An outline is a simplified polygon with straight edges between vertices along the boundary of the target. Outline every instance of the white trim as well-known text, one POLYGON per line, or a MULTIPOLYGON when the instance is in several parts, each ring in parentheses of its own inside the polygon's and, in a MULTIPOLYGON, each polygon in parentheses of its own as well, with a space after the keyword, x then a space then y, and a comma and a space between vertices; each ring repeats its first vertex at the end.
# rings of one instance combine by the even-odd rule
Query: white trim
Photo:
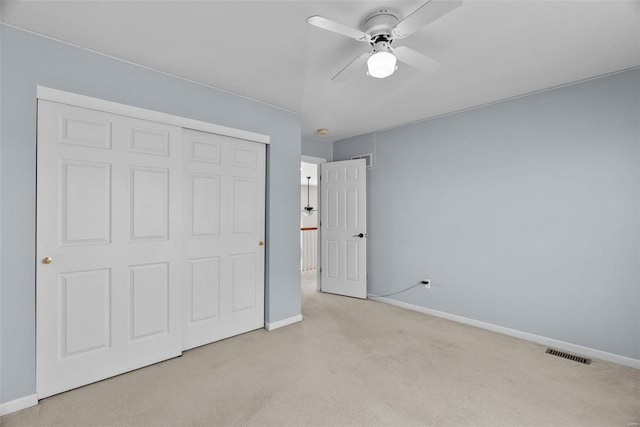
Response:
POLYGON ((536 343, 544 346, 551 347, 606 361, 637 369, 640 369, 640 360, 595 349, 558 340, 525 332, 489 323, 427 308, 383 297, 378 297, 372 294, 368 294, 370 299, 429 315, 449 320, 513 337, 536 343))
POLYGON ((84 108, 92 109, 106 112, 180 127, 237 138, 260 143, 269 144, 271 140, 269 136, 210 123, 146 109, 87 96, 63 91, 37 85, 37 98, 84 108))
POLYGON ((0 416, 5 415, 25 409, 34 406, 38 404, 38 398, 37 394, 33 394, 24 397, 0 404, 0 416))
POLYGON ((611 72, 574 81, 553 86, 501 99, 448 112, 443 113, 428 117, 379 129, 359 134, 344 137, 334 142, 335 143, 342 142, 353 137, 371 133, 383 133, 398 128, 421 123, 449 116, 450 115, 462 113, 496 104, 510 101, 525 97, 542 93, 598 79, 611 76, 640 68, 639 65, 630 67, 611 72))
POLYGON ((5 26, 27 33, 31 34, 63 44, 74 47, 87 52, 98 55, 120 62, 151 71, 207 88, 226 93, 277 109, 299 116, 299 112, 250 97, 249 96, 234 92, 199 81, 194 80, 175 74, 118 57, 73 43, 37 32, 12 24, 4 22, 0 22, 0 26, 5 26))
POLYGON ((302 321, 303 319, 302 314, 295 316, 278 321, 271 323, 266 322, 265 325, 265 330, 266 328, 269 332, 270 331, 302 321))

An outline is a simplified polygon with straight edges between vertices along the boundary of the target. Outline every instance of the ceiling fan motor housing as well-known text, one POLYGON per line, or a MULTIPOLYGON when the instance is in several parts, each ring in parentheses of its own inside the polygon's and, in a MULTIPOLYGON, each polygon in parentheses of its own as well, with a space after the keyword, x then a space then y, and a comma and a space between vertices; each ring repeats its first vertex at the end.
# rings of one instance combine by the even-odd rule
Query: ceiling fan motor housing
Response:
POLYGON ((378 52, 389 52, 391 51, 390 46, 390 42, 388 42, 384 40, 380 40, 374 43, 372 42, 373 49, 372 54, 374 54, 378 52))
POLYGON ((399 19, 396 14, 386 9, 380 9, 365 19, 361 27, 363 32, 368 33, 371 37, 371 44, 374 45, 381 41, 391 43, 393 39, 392 34, 393 28, 399 23, 399 19))

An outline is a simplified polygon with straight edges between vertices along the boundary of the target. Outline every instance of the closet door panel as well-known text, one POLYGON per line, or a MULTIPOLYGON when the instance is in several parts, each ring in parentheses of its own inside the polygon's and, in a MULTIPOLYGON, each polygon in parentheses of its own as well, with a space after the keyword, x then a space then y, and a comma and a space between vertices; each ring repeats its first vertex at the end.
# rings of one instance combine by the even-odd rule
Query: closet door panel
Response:
POLYGON ((184 259, 184 268, 190 272, 185 289, 183 350, 206 344, 264 326, 264 268, 265 164, 266 150, 265 145, 219 135, 189 130, 184 131, 184 180, 185 184, 184 215, 185 220, 184 259))
POLYGON ((78 107, 41 100, 38 104, 37 247, 36 271, 37 279, 37 393, 41 398, 176 356, 181 353, 181 257, 182 129, 176 127, 78 107))

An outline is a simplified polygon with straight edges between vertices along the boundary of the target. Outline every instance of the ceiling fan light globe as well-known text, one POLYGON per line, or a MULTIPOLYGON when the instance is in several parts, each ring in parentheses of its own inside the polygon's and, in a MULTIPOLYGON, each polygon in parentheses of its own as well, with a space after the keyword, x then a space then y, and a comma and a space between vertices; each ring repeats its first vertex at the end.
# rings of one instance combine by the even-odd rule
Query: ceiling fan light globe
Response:
POLYGON ((396 68, 396 57, 391 53, 387 51, 379 51, 370 56, 367 61, 368 73, 371 77, 380 78, 385 78, 393 74, 396 68))

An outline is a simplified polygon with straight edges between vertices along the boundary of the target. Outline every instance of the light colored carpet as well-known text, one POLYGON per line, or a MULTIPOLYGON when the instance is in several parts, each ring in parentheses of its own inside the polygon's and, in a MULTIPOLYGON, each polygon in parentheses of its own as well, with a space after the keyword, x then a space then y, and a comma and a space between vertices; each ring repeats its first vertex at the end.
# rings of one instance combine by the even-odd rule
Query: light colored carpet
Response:
POLYGON ((45 399, 38 406, 0 418, 2 426, 100 426, 321 425, 564 425, 627 426, 640 422, 640 371, 600 361, 584 365, 545 354, 545 348, 535 344, 376 302, 317 293, 308 273, 303 285, 303 322, 270 332, 259 330, 186 352, 182 357, 45 399))

